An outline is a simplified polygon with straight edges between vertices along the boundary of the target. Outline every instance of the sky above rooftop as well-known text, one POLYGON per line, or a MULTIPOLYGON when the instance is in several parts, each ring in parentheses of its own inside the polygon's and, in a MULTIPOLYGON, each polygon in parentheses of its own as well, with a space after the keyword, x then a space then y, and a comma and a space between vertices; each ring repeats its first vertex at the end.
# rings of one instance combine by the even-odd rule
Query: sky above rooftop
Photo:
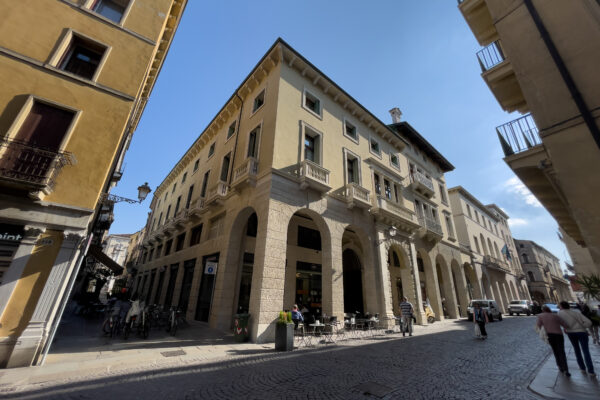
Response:
MULTIPOLYGON (((390 123, 389 109, 399 106, 406 120, 457 168, 446 175, 447 187, 461 185, 485 204, 495 203, 509 214, 513 238, 536 241, 563 261, 568 259, 568 253, 557 235, 557 223, 505 164, 494 127, 520 117, 518 113, 509 114, 503 111, 480 76, 481 71, 475 54, 480 48, 457 7, 457 1, 385 1, 367 2, 354 0, 336 1, 236 1, 210 2, 189 0, 173 43, 126 156, 124 176, 112 193, 135 199, 138 186, 146 181, 155 189, 277 38, 282 38, 381 120, 390 123)), ((111 233, 134 233, 145 225, 152 193, 142 205, 117 203, 111 233)))

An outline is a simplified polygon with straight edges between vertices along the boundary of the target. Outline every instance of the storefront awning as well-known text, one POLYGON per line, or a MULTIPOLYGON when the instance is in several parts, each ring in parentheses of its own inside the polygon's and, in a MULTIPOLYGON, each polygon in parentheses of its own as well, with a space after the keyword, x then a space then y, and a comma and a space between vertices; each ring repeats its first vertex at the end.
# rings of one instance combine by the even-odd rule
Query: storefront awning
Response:
POLYGON ((119 275, 123 272, 124 268, 122 267, 103 252, 99 246, 91 245, 88 251, 88 255, 92 256, 99 262, 103 264, 110 269, 116 274, 114 275, 119 275))

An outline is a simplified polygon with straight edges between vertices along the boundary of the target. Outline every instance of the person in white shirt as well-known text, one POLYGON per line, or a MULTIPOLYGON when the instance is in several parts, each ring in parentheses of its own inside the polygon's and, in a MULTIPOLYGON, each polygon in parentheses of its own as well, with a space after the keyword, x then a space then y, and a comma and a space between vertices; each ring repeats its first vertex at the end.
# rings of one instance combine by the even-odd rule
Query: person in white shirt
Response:
POLYGON ((565 330, 570 341, 574 349, 578 365, 583 372, 585 373, 587 366, 587 371, 590 376, 595 376, 595 372, 589 350, 588 343, 588 335, 587 328, 590 328, 592 325, 591 321, 580 312, 572 310, 568 302, 563 301, 559 303, 560 310, 558 315, 568 327, 565 330))

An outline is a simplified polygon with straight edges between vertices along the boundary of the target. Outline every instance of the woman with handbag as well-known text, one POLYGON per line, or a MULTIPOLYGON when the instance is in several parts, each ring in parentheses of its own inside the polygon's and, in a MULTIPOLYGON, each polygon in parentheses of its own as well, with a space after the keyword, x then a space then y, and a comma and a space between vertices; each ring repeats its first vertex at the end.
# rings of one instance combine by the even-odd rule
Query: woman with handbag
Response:
POLYGON ((487 333, 485 327, 485 323, 489 322, 487 314, 480 306, 479 302, 474 302, 473 318, 473 322, 478 326, 481 337, 484 341, 487 337, 487 333))
POLYGON ((551 346, 559 371, 569 377, 571 376, 568 370, 568 366, 564 346, 564 338, 561 326, 566 329, 568 327, 563 320, 553 313, 548 306, 544 305, 542 308, 542 313, 538 315, 536 326, 540 333, 541 338, 543 335, 542 331, 545 332, 547 339, 547 343, 551 346))

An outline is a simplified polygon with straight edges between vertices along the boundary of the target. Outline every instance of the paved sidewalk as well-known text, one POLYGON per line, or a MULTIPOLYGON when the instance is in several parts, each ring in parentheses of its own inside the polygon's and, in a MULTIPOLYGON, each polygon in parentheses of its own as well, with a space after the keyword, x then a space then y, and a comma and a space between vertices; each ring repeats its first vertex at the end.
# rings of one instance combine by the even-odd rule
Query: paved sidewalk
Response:
MULTIPOLYGON (((118 376, 125 373, 163 370, 177 366, 192 365, 205 365, 213 362, 230 359, 242 359, 259 355, 280 354, 274 350, 274 344, 235 343, 232 334, 211 329, 206 323, 192 322, 190 326, 179 330, 175 338, 161 331, 152 330, 148 340, 132 337, 127 341, 117 338, 97 337, 98 328, 95 323, 66 330, 64 334, 59 336, 43 366, 29 367, 0 370, 0 398, 2 393, 18 392, 28 387, 50 387, 68 382, 75 382, 110 376, 118 376), (77 332, 71 338, 68 332, 77 332), (88 331, 89 336, 80 336, 88 331)), ((464 330, 468 322, 448 320, 425 326, 414 326, 414 335, 418 336, 454 330, 464 330)), ((369 335, 363 339, 352 339, 343 341, 343 346, 358 346, 371 343, 369 335)), ((337 345, 334 344, 320 344, 305 348, 300 348, 299 351, 312 351, 337 345)), ((402 337, 399 333, 376 336, 381 340, 390 340, 402 337)), ((66 324, 80 324, 80 321, 72 321, 66 324)))
MULTIPOLYGON (((567 354, 568 363, 571 377, 567 378, 563 374, 559 373, 553 354, 551 353, 528 388, 538 394, 551 399, 582 400, 596 400, 600 399, 600 380, 596 377, 591 377, 581 371, 578 366, 573 348, 565 334, 565 350, 567 354)), ((593 344, 590 337, 589 347, 591 355, 596 373, 600 373, 600 346, 593 344)))

